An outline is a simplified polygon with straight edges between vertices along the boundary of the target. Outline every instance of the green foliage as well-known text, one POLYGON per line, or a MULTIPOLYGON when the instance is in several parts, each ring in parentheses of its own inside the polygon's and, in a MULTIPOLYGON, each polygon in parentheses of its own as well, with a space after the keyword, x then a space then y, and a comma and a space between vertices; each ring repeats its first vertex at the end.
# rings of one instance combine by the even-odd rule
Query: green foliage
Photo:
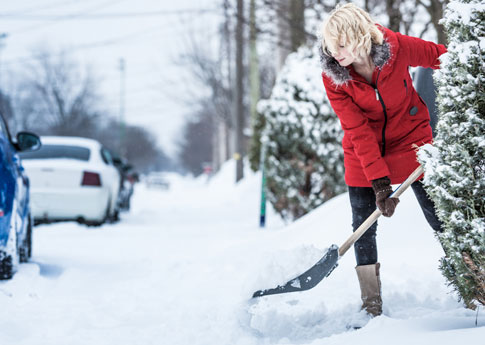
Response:
POLYGON ((438 87, 438 102, 440 115, 435 143, 435 149, 425 148, 420 155, 426 171, 425 183, 428 191, 435 203, 439 216, 444 226, 444 233, 437 235, 447 255, 441 261, 441 270, 467 306, 474 309, 478 304, 485 305, 485 107, 485 75, 484 71, 485 43, 485 5, 481 0, 451 1, 445 13, 444 23, 449 37, 448 53, 442 58, 441 70, 436 76, 438 87))
POLYGON ((338 119, 327 101, 321 77, 321 69, 317 54, 307 48, 303 47, 288 57, 273 89, 270 99, 258 102, 258 111, 262 115, 265 126, 262 139, 266 148, 265 162, 267 178, 268 198, 275 208, 285 219, 292 220, 302 216, 336 195, 345 191, 343 156, 341 141, 343 134, 338 119))

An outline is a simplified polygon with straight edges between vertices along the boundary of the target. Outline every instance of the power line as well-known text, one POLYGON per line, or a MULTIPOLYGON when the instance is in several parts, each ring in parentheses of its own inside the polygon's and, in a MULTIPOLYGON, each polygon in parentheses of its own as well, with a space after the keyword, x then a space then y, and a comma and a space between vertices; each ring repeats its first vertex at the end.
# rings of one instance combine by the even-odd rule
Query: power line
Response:
MULTIPOLYGON (((134 32, 129 34, 116 37, 109 39, 73 46, 70 46, 69 49, 71 52, 81 50, 94 48, 105 47, 122 43, 129 41, 131 39, 139 37, 144 35, 148 33, 154 32, 161 29, 161 27, 157 25, 157 26, 142 30, 134 32)), ((44 54, 35 54, 28 56, 13 58, 4 62, 4 65, 24 64, 29 62, 34 61, 44 54)), ((62 51, 61 53, 53 54, 51 55, 63 55, 62 51)))
MULTIPOLYGON (((68 15, 64 15, 62 19, 59 19, 53 22, 47 23, 37 24, 23 28, 22 28, 17 31, 10 32, 10 35, 14 34, 15 35, 31 31, 36 29, 43 28, 47 26, 51 26, 57 24, 57 22, 64 21, 70 19, 74 19, 80 16, 86 15, 95 11, 99 9, 105 8, 121 2, 126 1, 127 0, 110 0, 105 2, 98 6, 92 7, 84 11, 68 15)), ((10 16, 6 15, 4 16, 0 14, 0 19, 4 20, 8 20, 10 16)), ((15 18, 17 16, 11 16, 15 18)))
POLYGON ((44 21, 59 21, 68 19, 87 20, 94 20, 117 19, 124 18, 143 17, 164 16, 169 15, 192 14, 201 14, 215 12, 217 9, 183 9, 179 10, 164 10, 148 12, 128 13, 111 13, 89 14, 78 14, 56 15, 43 15, 13 14, 0 14, 0 19, 5 20, 14 20, 37 21, 43 20, 44 21))
MULTIPOLYGON (((112 38, 94 42, 72 46, 69 46, 69 51, 71 52, 88 49, 97 48, 102 48, 107 47, 113 45, 122 44, 127 42, 133 39, 162 29, 163 28, 157 25, 152 27, 142 30, 112 38)), ((36 60, 44 55, 44 53, 39 54, 35 54, 28 56, 12 58, 3 62, 3 66, 8 66, 20 64, 25 64, 36 60)), ((66 52, 61 52, 59 53, 52 53, 51 56, 60 56, 66 52)))
POLYGON ((61 1, 57 1, 57 2, 46 5, 39 6, 21 9, 13 12, 4 13, 0 15, 1 16, 10 16, 23 15, 26 13, 38 11, 42 11, 56 7, 63 6, 72 3, 78 2, 78 0, 65 0, 61 1))

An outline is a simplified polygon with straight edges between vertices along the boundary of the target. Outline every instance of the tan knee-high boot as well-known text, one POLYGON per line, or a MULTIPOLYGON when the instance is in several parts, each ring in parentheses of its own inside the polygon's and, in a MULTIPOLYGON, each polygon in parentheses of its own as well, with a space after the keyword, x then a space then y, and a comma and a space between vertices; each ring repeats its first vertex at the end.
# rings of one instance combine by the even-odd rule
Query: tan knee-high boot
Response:
POLYGON ((367 313, 373 316, 377 316, 382 314, 382 309, 381 286, 379 270, 381 265, 377 262, 376 264, 356 266, 356 270, 360 286, 361 292, 361 297, 363 302, 362 309, 366 309, 367 313))

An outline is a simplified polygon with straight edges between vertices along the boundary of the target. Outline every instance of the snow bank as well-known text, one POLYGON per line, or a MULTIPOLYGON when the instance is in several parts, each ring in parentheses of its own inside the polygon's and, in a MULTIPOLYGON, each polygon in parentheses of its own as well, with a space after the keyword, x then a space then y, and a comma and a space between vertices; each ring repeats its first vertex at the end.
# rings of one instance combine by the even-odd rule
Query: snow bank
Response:
POLYGON ((443 252, 425 221, 411 191, 405 193, 392 219, 380 219, 379 240, 385 314, 369 321, 360 310, 360 294, 354 269, 355 261, 351 250, 340 260, 337 269, 317 287, 307 292, 265 297, 255 300, 249 299, 255 290, 286 282, 317 261, 331 244, 341 245, 351 233, 350 211, 347 193, 334 198, 310 214, 287 226, 268 208, 268 228, 258 228, 260 175, 250 173, 236 186, 233 181, 235 166, 231 163, 209 181, 172 176, 170 190, 148 189, 140 183, 136 188, 131 213, 122 215, 121 223, 90 229, 70 222, 36 227, 34 233, 34 256, 31 263, 22 265, 14 279, 0 283, 0 344, 19 345, 151 344, 190 345, 347 344, 438 344, 476 343, 485 336, 485 313, 481 310, 477 313, 463 308, 446 286, 437 266, 443 252), (348 330, 349 325, 365 326, 359 330, 348 330))

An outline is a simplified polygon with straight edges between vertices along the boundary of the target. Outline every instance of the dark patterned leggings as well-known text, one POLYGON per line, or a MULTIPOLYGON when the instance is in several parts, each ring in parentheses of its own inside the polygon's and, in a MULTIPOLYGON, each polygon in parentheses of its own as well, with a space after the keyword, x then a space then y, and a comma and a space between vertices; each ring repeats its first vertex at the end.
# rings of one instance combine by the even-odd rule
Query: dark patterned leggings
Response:
MULTIPOLYGON (((353 232, 376 210, 376 201, 374 192, 371 187, 349 187, 349 194, 352 211, 352 220, 353 232)), ((357 263, 357 265, 363 265, 374 264, 378 261, 377 254, 376 235, 377 225, 376 221, 354 245, 354 249, 357 263)), ((416 181, 411 186, 414 193, 428 222, 433 229, 438 232, 442 231, 441 221, 437 218, 433 201, 429 198, 420 181, 416 181)))

